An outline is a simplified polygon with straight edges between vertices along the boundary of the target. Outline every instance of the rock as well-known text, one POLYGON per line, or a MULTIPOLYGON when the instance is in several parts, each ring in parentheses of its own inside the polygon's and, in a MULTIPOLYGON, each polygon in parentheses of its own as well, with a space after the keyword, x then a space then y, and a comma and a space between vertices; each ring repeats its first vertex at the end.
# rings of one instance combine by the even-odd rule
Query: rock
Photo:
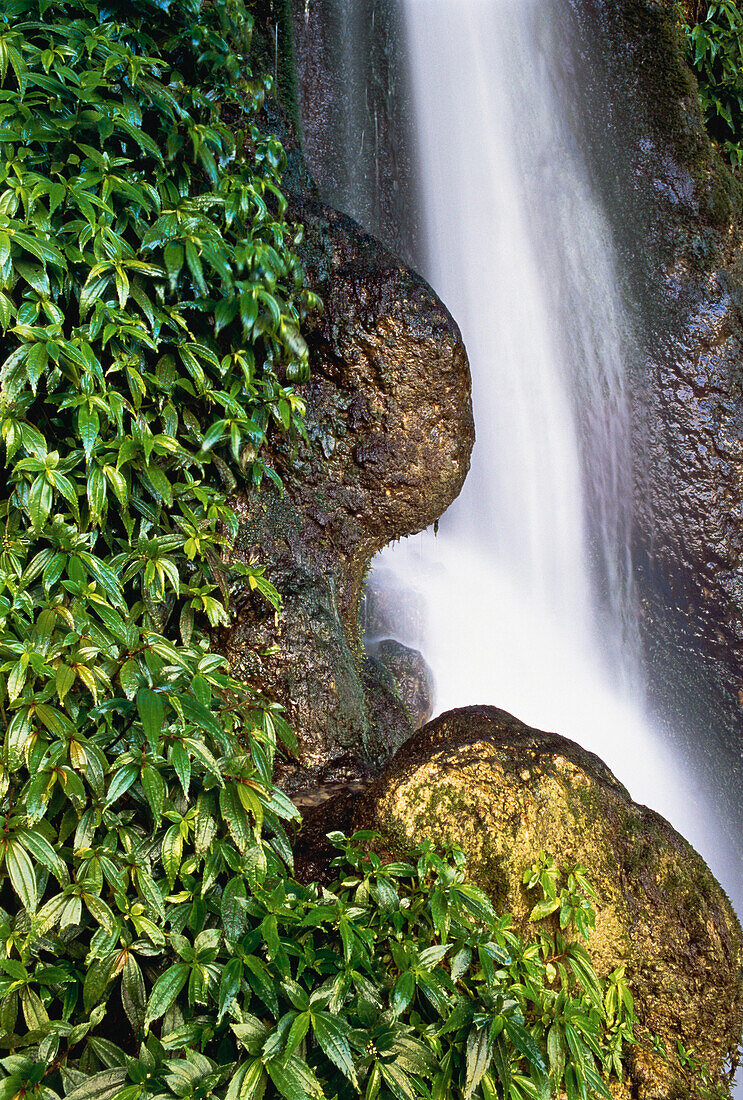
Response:
POLYGON ((306 403, 307 442, 275 438, 266 456, 284 482, 283 496, 270 485, 235 502, 241 521, 236 553, 244 560, 259 560, 284 598, 284 610, 277 620, 268 604, 253 592, 237 596, 237 621, 222 643, 237 673, 283 704, 299 739, 302 765, 320 770, 337 757, 356 753, 359 771, 386 757, 411 730, 404 708, 397 706, 397 731, 390 729, 390 705, 381 726, 373 717, 364 689, 363 652, 358 621, 360 587, 372 555, 393 539, 423 529, 436 519, 458 494, 467 471, 474 438, 468 364, 458 327, 429 286, 347 218, 307 199, 295 203, 294 215, 306 227, 302 258, 324 301, 324 311, 309 336, 313 378, 297 389, 306 403))
POLYGON ((325 0, 321 3, 290 0, 293 16, 292 41, 283 45, 294 61, 292 106, 302 121, 303 149, 322 198, 357 218, 369 231, 409 264, 420 251, 418 246, 420 209, 415 181, 418 168, 411 139, 413 124, 409 116, 408 77, 405 50, 400 47, 405 35, 404 14, 399 0, 377 0, 349 5, 348 0, 325 0), (353 82, 346 78, 350 66, 353 82))
POLYGON ((363 685, 368 704, 371 732, 365 748, 365 758, 370 762, 372 774, 376 775, 386 763, 413 733, 415 728, 411 715, 400 695, 395 679, 385 665, 375 659, 367 657, 363 664, 363 685))
POLYGON ((412 723, 413 728, 417 730, 429 720, 433 711, 434 686, 432 673, 423 656, 418 650, 412 649, 393 639, 385 639, 368 646, 368 651, 391 675, 395 687, 412 723))
MULTIPOLYGON (((694 75, 685 61, 676 0, 566 0, 565 38, 582 53, 575 66, 592 74, 582 113, 586 121, 585 140, 614 225, 627 302, 632 306, 637 348, 634 358, 635 460, 637 472, 634 561, 643 611, 641 624, 653 701, 669 735, 696 763, 699 776, 724 799, 731 792, 726 811, 738 835, 743 822, 739 795, 743 778, 743 675, 743 397, 740 365, 743 349, 743 189, 704 132, 694 75), (611 101, 610 115, 593 107, 611 101)), ((688 15, 707 14, 697 0, 685 0, 688 15)))
MULTIPOLYGON (((382 775, 354 803, 344 802, 345 825, 353 829, 372 828, 381 832, 381 847, 395 856, 427 838, 442 844, 459 843, 468 857, 468 875, 523 927, 532 905, 521 882, 522 871, 545 850, 564 866, 581 862, 598 892, 597 920, 588 946, 598 972, 604 975, 625 962, 640 1022, 675 1051, 677 1039, 707 1062, 714 1078, 722 1077, 725 1060, 736 1052, 743 1024, 743 935, 729 901, 700 856, 660 815, 635 803, 600 759, 564 737, 534 730, 497 708, 474 706, 448 712, 421 729, 400 750, 382 775)), ((633 1096, 675 1096, 672 1065, 638 1050, 631 1067, 633 1096)), ((332 805, 314 819, 317 832, 335 827, 332 805)))
POLYGON ((352 787, 337 793, 306 810, 302 809, 302 821, 293 841, 294 865, 294 875, 300 883, 308 884, 314 882, 327 886, 333 882, 335 874, 330 862, 340 853, 327 838, 327 834, 335 830, 348 834, 352 831, 351 821, 359 795, 352 787))

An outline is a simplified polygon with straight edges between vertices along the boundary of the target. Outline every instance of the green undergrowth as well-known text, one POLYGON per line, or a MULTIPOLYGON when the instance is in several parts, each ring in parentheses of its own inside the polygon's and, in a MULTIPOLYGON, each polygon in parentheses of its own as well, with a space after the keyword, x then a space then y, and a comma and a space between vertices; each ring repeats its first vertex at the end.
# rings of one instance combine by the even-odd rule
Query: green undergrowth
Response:
POLYGON ((737 0, 714 0, 710 3, 687 0, 679 5, 679 11, 686 44, 687 58, 697 77, 699 88, 699 97, 707 130, 734 168, 739 168, 743 160, 743 16, 737 0))

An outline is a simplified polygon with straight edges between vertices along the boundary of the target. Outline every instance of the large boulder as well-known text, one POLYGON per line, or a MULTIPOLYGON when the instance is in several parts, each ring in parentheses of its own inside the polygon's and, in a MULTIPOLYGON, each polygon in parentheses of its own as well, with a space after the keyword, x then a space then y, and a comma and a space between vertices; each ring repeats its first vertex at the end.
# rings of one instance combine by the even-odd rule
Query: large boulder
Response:
MULTIPOLYGON (((736 1053, 743 1025, 743 934, 727 897, 699 855, 660 815, 635 803, 599 758, 559 735, 537 731, 494 707, 474 706, 448 712, 427 725, 402 746, 386 770, 354 803, 347 800, 314 824, 316 833, 340 823, 353 829, 375 828, 382 834, 381 847, 395 856, 427 838, 442 844, 459 843, 468 857, 468 875, 524 927, 532 904, 522 884, 522 872, 545 851, 564 865, 582 863, 598 892, 597 919, 588 947, 599 973, 626 963, 639 1020, 675 1052, 677 1039, 707 1062, 714 1077, 722 1078, 725 1061, 736 1053)), ((672 1063, 658 1058, 641 1044, 631 1057, 632 1094, 643 1098, 679 1096, 672 1063)))
POLYGON ((364 657, 357 616, 362 583, 371 557, 391 540, 423 529, 439 517, 458 494, 467 471, 474 438, 468 362, 457 325, 429 286, 347 217, 309 200, 295 202, 294 215, 305 225, 302 258, 325 305, 309 337, 313 377, 297 389, 306 404, 307 439, 291 444, 280 436, 266 454, 283 482, 283 494, 269 485, 236 501, 241 522, 236 551, 242 558, 266 563, 268 577, 284 596, 284 610, 278 618, 255 592, 238 597, 238 617, 224 644, 236 671, 283 704, 298 737, 302 767, 320 769, 349 754, 374 767, 412 731, 404 706, 387 699, 382 712, 369 704, 364 688, 364 657))

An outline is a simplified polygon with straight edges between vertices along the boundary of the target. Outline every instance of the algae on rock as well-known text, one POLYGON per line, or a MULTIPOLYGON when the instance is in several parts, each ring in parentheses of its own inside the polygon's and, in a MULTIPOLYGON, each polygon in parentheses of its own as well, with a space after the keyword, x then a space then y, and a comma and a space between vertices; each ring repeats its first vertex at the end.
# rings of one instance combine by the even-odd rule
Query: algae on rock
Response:
MULTIPOLYGON (((743 1024, 743 934, 729 901, 700 856, 660 815, 636 803, 599 758, 559 735, 534 730, 497 708, 474 706, 448 712, 424 727, 402 747, 381 777, 356 802, 349 817, 352 829, 378 829, 382 847, 395 856, 426 839, 443 844, 459 843, 468 857, 468 875, 524 928, 533 903, 522 884, 522 872, 545 851, 565 865, 582 863, 599 895, 595 929, 590 935, 589 950, 599 975, 625 963, 640 1023, 662 1039, 671 1053, 679 1040, 707 1062, 713 1077, 722 1078, 726 1059, 735 1058, 743 1024)), ((629 1075, 640 1096, 671 1096, 678 1085, 672 1062, 665 1063, 640 1046, 633 1057, 629 1075)))

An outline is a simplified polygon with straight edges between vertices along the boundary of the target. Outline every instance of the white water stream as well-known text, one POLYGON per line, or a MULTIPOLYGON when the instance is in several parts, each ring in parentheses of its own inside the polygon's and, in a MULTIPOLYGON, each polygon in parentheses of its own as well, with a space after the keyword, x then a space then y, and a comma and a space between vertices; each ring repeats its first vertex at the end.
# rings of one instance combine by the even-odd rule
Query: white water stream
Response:
POLYGON ((643 685, 629 547, 632 489, 626 363, 631 347, 616 279, 610 232, 570 125, 573 106, 554 66, 553 0, 403 0, 423 203, 424 274, 458 320, 471 361, 477 438, 471 470, 461 495, 442 520, 437 536, 430 530, 388 549, 378 560, 375 578, 419 592, 424 614, 399 623, 397 638, 423 651, 436 680, 436 712, 473 703, 497 704, 531 725, 568 735, 605 760, 635 799, 660 811, 699 849, 736 900, 739 890, 729 850, 689 769, 668 753, 644 718, 643 685))

